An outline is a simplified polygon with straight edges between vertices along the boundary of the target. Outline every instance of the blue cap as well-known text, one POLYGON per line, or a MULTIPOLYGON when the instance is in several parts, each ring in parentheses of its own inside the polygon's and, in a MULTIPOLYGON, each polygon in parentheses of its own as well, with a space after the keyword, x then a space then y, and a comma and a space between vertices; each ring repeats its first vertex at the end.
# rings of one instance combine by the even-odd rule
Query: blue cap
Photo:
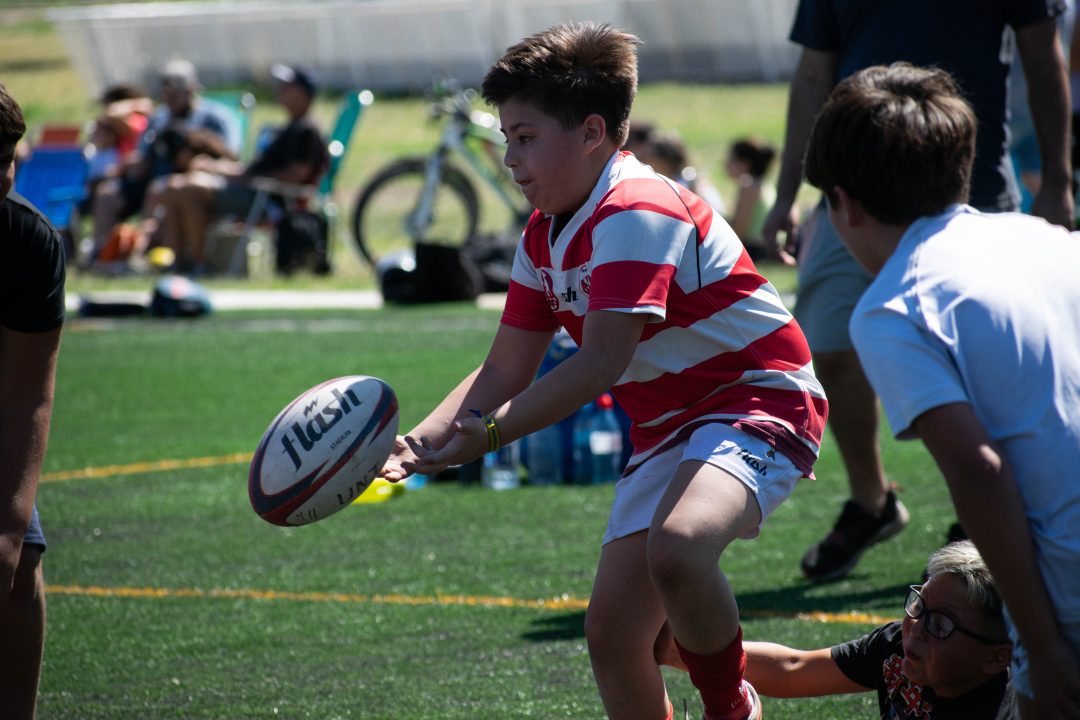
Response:
POLYGON ((271 76, 276 80, 283 83, 293 83, 301 86, 312 97, 315 93, 316 89, 315 74, 310 68, 302 66, 292 66, 278 63, 272 66, 270 70, 271 76))

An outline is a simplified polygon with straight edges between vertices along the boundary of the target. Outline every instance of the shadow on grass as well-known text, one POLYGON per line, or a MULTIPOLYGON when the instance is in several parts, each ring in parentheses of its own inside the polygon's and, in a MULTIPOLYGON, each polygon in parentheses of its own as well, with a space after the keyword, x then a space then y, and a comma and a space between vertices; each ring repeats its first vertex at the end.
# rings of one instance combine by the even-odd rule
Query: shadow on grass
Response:
POLYGON ((538 618, 530 623, 532 629, 522 634, 522 639, 533 642, 545 642, 580 639, 584 637, 584 631, 585 611, 580 611, 561 615, 538 618))
MULTIPOLYGON (((854 589, 824 596, 818 596, 812 592, 838 583, 806 583, 772 590, 743 593, 737 599, 743 619, 763 619, 780 615, 816 612, 839 613, 858 611, 875 611, 890 614, 899 614, 902 601, 907 591, 907 585, 859 589, 854 589)), ((545 642, 571 640, 584 638, 585 611, 580 611, 561 615, 538 618, 530 622, 530 629, 521 635, 522 639, 533 642, 545 642)))
POLYGON ((870 612, 899 613, 908 588, 906 584, 881 587, 865 587, 853 588, 822 594, 822 590, 840 585, 840 580, 830 583, 806 583, 769 590, 754 591, 740 594, 737 598, 741 613, 748 618, 753 618, 756 612, 762 616, 780 613, 799 613, 820 612, 833 613, 854 612, 870 612))

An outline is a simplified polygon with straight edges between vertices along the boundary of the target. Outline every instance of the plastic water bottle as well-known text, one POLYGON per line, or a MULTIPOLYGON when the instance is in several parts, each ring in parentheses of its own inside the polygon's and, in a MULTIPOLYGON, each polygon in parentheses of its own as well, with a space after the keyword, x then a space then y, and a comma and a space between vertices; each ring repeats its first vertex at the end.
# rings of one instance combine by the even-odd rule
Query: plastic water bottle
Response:
POLYGON ((614 410, 614 400, 610 394, 604 393, 597 400, 588 425, 589 429, 588 441, 591 457, 592 483, 616 482, 622 474, 622 431, 614 410))
POLYGON ((519 445, 514 442, 484 456, 481 476, 483 488, 498 490, 512 489, 520 486, 520 452, 519 445))
POLYGON ((529 472, 528 479, 530 485, 550 485, 562 483, 562 441, 560 427, 556 424, 544 428, 528 436, 526 440, 526 462, 529 472))
POLYGON ((592 480, 592 459, 590 438, 591 422, 594 407, 594 403, 588 403, 577 411, 574 417, 571 437, 572 441, 572 472, 571 479, 573 484, 590 484, 592 480))

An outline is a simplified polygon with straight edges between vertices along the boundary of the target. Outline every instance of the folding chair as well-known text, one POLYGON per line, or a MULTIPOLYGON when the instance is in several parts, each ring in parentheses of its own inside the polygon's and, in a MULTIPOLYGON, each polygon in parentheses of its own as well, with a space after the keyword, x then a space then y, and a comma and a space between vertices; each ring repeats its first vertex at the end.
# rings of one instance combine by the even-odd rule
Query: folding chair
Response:
POLYGON ((202 97, 223 106, 231 113, 234 126, 229 128, 226 139, 231 143, 237 143, 236 150, 240 158, 246 160, 252 156, 253 150, 250 140, 250 131, 252 119, 257 102, 253 93, 241 90, 212 90, 202 92, 202 97))
POLYGON ((251 184, 257 191, 256 198, 242 226, 242 231, 230 259, 227 270, 229 275, 243 275, 246 271, 246 261, 249 254, 259 255, 269 249, 268 245, 259 245, 259 240, 255 238, 255 231, 269 218, 270 198, 276 196, 284 198, 287 204, 294 208, 301 207, 319 212, 326 218, 329 224, 329 237, 333 239, 336 228, 337 207, 333 200, 333 191, 338 173, 342 165, 356 126, 365 109, 375 100, 373 94, 367 90, 350 92, 344 98, 327 143, 329 162, 317 186, 288 184, 266 179, 257 179, 251 184))
POLYGON ((71 226, 77 204, 84 198, 88 166, 81 146, 39 145, 28 158, 18 165, 15 180, 15 190, 41 211, 57 229, 72 236, 71 226))

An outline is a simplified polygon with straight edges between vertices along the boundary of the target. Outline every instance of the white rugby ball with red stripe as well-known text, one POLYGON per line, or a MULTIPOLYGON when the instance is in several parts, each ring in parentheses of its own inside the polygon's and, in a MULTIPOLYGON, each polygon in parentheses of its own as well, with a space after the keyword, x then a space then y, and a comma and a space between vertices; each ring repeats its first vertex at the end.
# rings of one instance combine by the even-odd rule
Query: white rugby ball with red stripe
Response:
POLYGON ((304 525, 320 520, 346 507, 361 494, 378 474, 393 448, 399 421, 396 396, 390 386, 378 378, 367 376, 347 376, 330 380, 307 390, 284 408, 266 430, 252 460, 249 475, 249 495, 252 506, 259 516, 271 523, 284 526, 304 525))

